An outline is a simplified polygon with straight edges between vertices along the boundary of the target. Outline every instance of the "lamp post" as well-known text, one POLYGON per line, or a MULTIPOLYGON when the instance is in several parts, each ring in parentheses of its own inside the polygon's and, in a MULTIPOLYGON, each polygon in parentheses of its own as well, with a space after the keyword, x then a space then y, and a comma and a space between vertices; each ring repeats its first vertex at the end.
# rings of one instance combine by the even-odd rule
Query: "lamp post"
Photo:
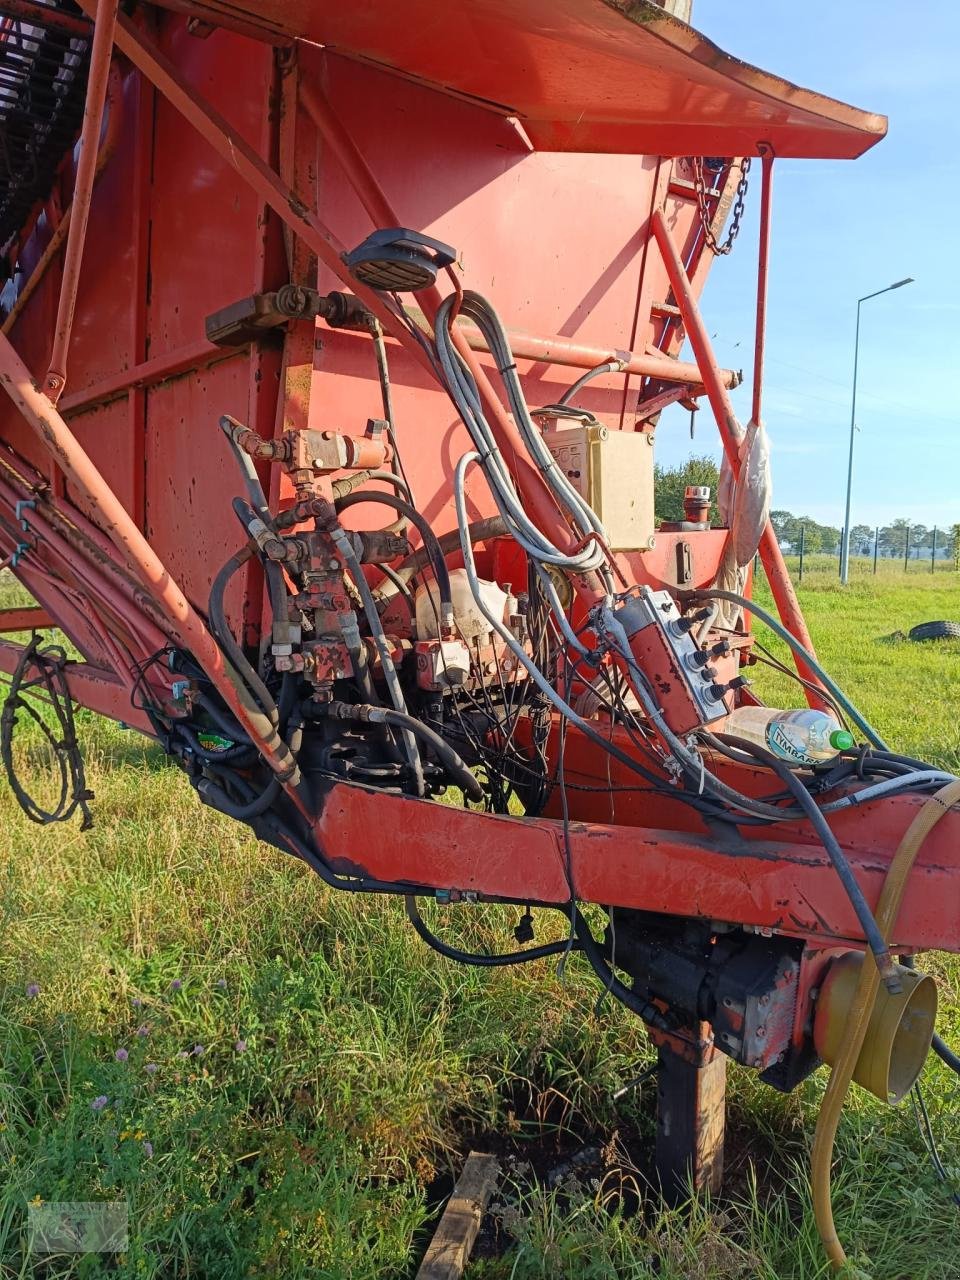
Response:
POLYGON ((850 433, 845 515, 841 546, 840 579, 842 585, 847 585, 849 577, 850 525, 854 445, 860 316, 860 309, 863 302, 904 286, 913 282, 913 278, 906 278, 858 299, 857 310, 850 433))

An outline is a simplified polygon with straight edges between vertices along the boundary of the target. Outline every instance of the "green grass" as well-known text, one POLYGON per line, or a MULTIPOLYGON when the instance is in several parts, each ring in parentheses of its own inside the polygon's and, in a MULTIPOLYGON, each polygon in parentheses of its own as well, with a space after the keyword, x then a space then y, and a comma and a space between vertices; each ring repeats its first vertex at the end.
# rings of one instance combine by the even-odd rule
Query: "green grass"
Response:
MULTIPOLYGON (((809 1280, 826 1274, 810 1212, 805 1170, 824 1072, 787 1098, 773 1093, 739 1068, 730 1071, 730 1195, 721 1203, 668 1213, 645 1191, 641 1213, 620 1215, 614 1193, 646 1166, 652 1134, 651 1085, 614 1107, 611 1092, 651 1057, 641 1026, 608 1000, 596 1009, 598 987, 575 955, 560 978, 553 963, 494 973, 462 970, 426 951, 404 924, 399 903, 331 894, 316 877, 197 804, 187 781, 138 736, 80 713, 96 826, 40 828, 28 823, 3 785, 0 801, 0 1275, 7 1277, 323 1277, 412 1277, 431 1224, 428 1190, 438 1176, 456 1169, 472 1134, 499 1133, 515 1145, 495 1214, 507 1252, 471 1264, 468 1280, 580 1277, 685 1280, 809 1280), (40 1260, 24 1247, 27 1206, 40 1200, 126 1200, 130 1213, 130 1248, 108 1264, 91 1255, 40 1260), (606 1174, 549 1191, 531 1186, 524 1153, 575 1150, 585 1133, 608 1143, 606 1174)), ((860 577, 843 593, 825 571, 807 575, 800 595, 823 660, 893 744, 955 768, 959 766, 960 645, 915 645, 885 638, 931 617, 960 618, 960 590, 952 574, 860 577)), ((839 1233, 874 1280, 946 1280, 960 1276, 960 1216, 930 1172, 908 1110, 884 1108, 856 1090, 839 1137, 835 1201, 839 1233)), ((960 1088, 933 1062, 925 1077, 945 1162, 960 1177, 960 1088)), ((517 913, 503 908, 481 923, 453 908, 443 925, 468 941, 503 946, 517 913)), ((960 966, 938 958, 945 1035, 960 1042, 960 966)), ((768 701, 796 706, 796 697, 775 674, 756 668, 758 684, 768 701)))

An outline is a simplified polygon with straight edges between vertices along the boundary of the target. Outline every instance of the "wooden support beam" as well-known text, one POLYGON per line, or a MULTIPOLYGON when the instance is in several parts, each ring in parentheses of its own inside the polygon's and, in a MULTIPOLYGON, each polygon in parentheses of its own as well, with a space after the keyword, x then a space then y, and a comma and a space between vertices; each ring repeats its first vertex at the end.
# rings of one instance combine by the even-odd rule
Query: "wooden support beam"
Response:
POLYGON ((718 1193, 722 1187, 725 1116, 726 1057, 710 1047, 705 1064, 699 1067, 661 1046, 658 1050, 658 1095, 655 1164, 663 1195, 671 1204, 687 1199, 691 1189, 718 1193))
POLYGON ((452 1193, 416 1276, 416 1280, 459 1280, 467 1263, 479 1230, 484 1211, 496 1184, 499 1168, 496 1157, 471 1151, 452 1193))

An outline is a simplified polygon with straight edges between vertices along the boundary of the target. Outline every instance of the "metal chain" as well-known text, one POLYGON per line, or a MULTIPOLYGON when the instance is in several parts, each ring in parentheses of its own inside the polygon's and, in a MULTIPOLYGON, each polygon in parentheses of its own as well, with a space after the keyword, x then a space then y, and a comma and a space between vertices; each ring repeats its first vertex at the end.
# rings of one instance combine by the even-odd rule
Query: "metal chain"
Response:
POLYGON ((712 229, 712 218, 707 202, 707 189, 704 177, 703 157, 692 157, 694 183, 702 228, 707 245, 718 255, 729 254, 739 233, 744 212, 751 158, 746 156, 740 160, 740 176, 737 185, 728 234, 722 243, 717 240, 712 229))

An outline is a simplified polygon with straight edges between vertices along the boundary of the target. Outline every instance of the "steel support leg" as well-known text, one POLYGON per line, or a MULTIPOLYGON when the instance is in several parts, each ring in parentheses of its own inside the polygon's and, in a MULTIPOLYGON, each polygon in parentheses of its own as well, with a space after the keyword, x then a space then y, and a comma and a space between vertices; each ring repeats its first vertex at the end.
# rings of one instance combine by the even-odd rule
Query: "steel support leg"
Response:
POLYGON ((726 1056, 713 1050, 705 1065, 697 1067, 668 1048, 658 1047, 658 1081, 655 1161, 657 1174, 665 1199, 672 1204, 687 1199, 691 1189, 717 1194, 722 1186, 725 1119, 726 1056))

